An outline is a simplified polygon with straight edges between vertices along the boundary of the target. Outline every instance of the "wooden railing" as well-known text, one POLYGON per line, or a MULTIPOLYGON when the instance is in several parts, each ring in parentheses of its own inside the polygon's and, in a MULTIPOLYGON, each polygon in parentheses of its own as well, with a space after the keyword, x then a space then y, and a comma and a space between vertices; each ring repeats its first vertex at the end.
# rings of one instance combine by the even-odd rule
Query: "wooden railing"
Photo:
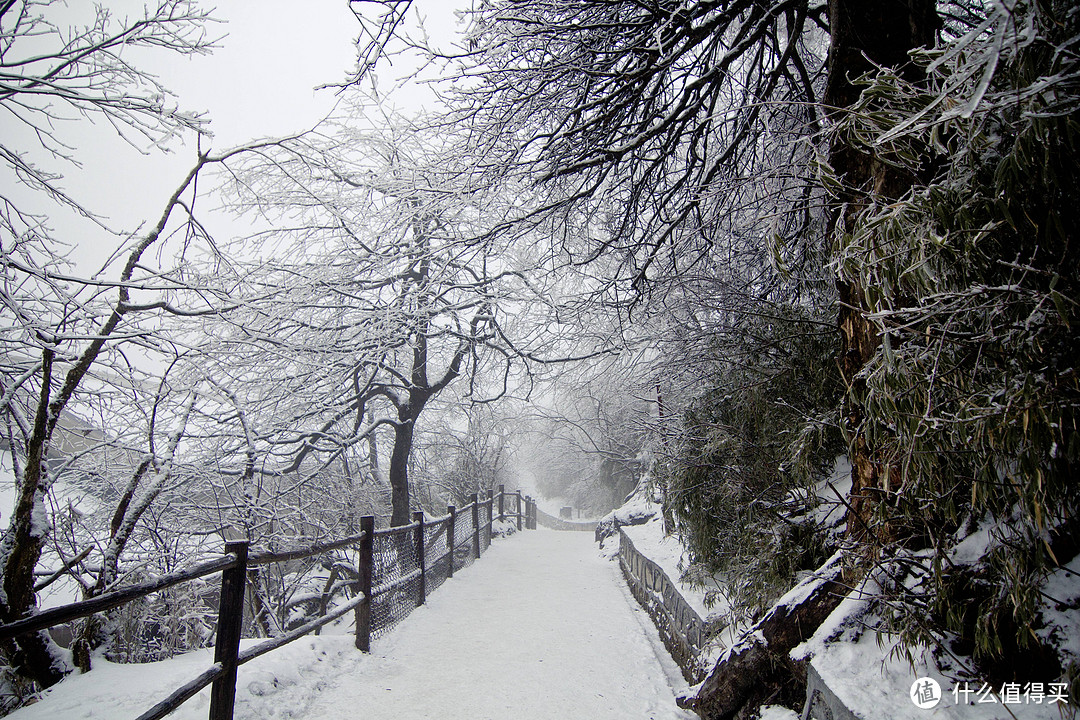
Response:
POLYGON ((490 544, 494 520, 516 520, 517 528, 536 529, 529 517, 535 517, 535 502, 517 492, 508 494, 502 485, 497 493, 488 492, 483 500, 475 493, 467 506, 458 509, 451 505, 442 518, 425 519, 423 511, 415 513, 413 524, 376 531, 374 516, 361 517, 360 534, 285 552, 262 552, 250 554, 248 541, 226 542, 223 557, 83 601, 45 610, 0 627, 0 640, 13 638, 114 609, 159 591, 220 572, 221 582, 214 659, 210 667, 139 716, 138 720, 159 720, 207 686, 211 685, 209 720, 232 720, 238 667, 314 631, 354 611, 357 649, 368 652, 374 635, 391 628, 426 600, 427 595, 458 569, 476 560, 490 544), (327 613, 328 597, 321 598, 322 615, 288 632, 240 652, 239 646, 243 628, 245 588, 248 570, 256 566, 299 559, 340 549, 354 549, 358 554, 358 579, 352 583, 356 597, 327 613), (390 572, 385 558, 393 556, 394 572, 390 572), (382 617, 378 609, 389 605, 390 612, 382 617), (412 562, 402 563, 400 558, 412 558, 412 562))

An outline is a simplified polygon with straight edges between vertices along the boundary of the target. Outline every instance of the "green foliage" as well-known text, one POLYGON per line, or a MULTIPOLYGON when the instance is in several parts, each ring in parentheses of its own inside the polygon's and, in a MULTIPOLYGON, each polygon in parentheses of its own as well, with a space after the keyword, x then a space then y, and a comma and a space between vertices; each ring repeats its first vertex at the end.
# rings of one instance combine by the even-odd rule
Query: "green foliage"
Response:
POLYGON ((844 275, 858 280, 883 343, 863 372, 866 382, 864 436, 882 463, 899 471, 874 519, 893 539, 934 549, 921 603, 912 598, 899 605, 896 621, 908 643, 934 643, 947 631, 973 636, 976 658, 990 660, 1003 654, 1002 620, 1022 629, 1035 620, 1039 581, 1056 561, 1048 550, 1056 532, 1077 521, 1080 383, 1076 368, 1080 290, 1076 248, 1080 194, 1080 84, 1080 18, 1068 2, 1045 2, 993 8, 983 29, 921 56, 929 83, 915 86, 886 71, 869 80, 861 101, 839 130, 848 141, 920 179, 900 201, 871 203, 862 213, 856 231, 839 239, 836 261, 844 275), (997 524, 979 567, 987 588, 977 623, 963 607, 971 593, 958 592, 949 551, 963 533, 964 518, 988 518, 997 524), (915 621, 926 606, 932 606, 938 625, 915 621))
POLYGON ((725 577, 725 592, 738 612, 758 613, 790 585, 797 570, 817 567, 824 553, 823 540, 813 527, 792 522, 788 517, 804 510, 797 491, 826 470, 842 448, 837 425, 831 418, 839 399, 839 380, 835 371, 835 335, 830 327, 803 312, 792 310, 749 321, 747 338, 754 338, 757 348, 740 364, 723 363, 718 386, 696 398, 685 413, 683 431, 676 450, 660 465, 667 482, 667 501, 694 562, 725 577))

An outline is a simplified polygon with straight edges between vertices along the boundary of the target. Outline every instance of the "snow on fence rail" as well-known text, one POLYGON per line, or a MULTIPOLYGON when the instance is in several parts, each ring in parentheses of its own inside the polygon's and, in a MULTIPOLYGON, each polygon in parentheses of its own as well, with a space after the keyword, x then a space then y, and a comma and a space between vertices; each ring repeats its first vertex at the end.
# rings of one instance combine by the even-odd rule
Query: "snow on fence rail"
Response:
POLYGON ((140 716, 137 720, 157 720, 166 716, 199 691, 212 684, 209 720, 232 720, 237 667, 317 630, 351 611, 355 612, 356 648, 368 653, 372 639, 385 634, 425 601, 426 597, 457 571, 471 564, 490 546, 494 520, 516 520, 517 528, 535 529, 535 501, 519 492, 507 493, 502 485, 497 493, 488 492, 484 500, 474 493, 469 504, 459 509, 449 505, 446 516, 426 520, 423 512, 415 512, 413 524, 376 531, 374 516, 361 517, 361 532, 353 536, 300 549, 249 554, 248 541, 226 542, 224 556, 81 602, 48 609, 0 627, 0 641, 38 631, 116 608, 166 588, 222 572, 214 660, 210 667, 140 716), (357 580, 343 585, 355 594, 346 603, 327 612, 330 596, 335 586, 333 574, 320 599, 320 616, 286 633, 240 652, 246 579, 250 567, 305 558, 336 550, 354 550, 357 554, 357 580))
POLYGON ((706 623, 679 593, 674 582, 658 564, 639 552, 623 529, 619 528, 620 540, 619 559, 620 567, 634 596, 653 620, 665 645, 689 683, 695 684, 704 680, 705 670, 700 660, 702 648, 706 639, 706 623))

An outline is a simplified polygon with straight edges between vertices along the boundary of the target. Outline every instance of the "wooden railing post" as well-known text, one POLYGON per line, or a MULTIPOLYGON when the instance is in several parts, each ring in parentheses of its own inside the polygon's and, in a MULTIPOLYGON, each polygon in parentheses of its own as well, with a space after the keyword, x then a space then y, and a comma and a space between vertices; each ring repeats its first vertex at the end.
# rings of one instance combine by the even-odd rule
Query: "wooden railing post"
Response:
POLYGON ((489 492, 489 498, 487 504, 488 513, 487 524, 488 528, 487 539, 487 546, 489 549, 493 538, 493 529, 495 518, 495 494, 493 490, 489 492))
POLYGON ((501 484, 498 487, 498 507, 499 513, 498 518, 501 522, 505 520, 505 485, 501 484))
POLYGON ((238 649, 242 631, 244 600, 247 570, 248 541, 226 542, 225 552, 236 556, 237 564, 222 571, 217 632, 214 661, 221 664, 224 670, 224 674, 212 683, 209 713, 210 720, 233 720, 238 649))
POLYGON ((486 540, 483 546, 485 550, 490 547, 491 535, 491 527, 494 521, 494 491, 489 489, 484 492, 486 498, 484 504, 485 508, 484 519, 484 525, 489 529, 485 536, 486 540))
POLYGON ((471 495, 473 527, 473 546, 475 559, 479 559, 481 553, 480 542, 479 502, 479 495, 475 493, 471 495))
POLYGON ((447 506, 447 512, 449 516, 447 527, 447 541, 449 549, 449 560, 448 577, 453 577, 455 560, 455 535, 456 509, 454 505, 447 506))
POLYGON ((414 521, 418 524, 415 532, 416 542, 416 548, 420 572, 419 583, 417 598, 417 606, 423 605, 426 601, 426 565, 424 535, 424 515, 423 511, 416 511, 413 515, 414 521))
POLYGON ((365 600, 355 609, 356 648, 364 652, 370 652, 371 628, 373 559, 375 516, 363 516, 360 521, 360 529, 364 533, 359 545, 359 560, 358 564, 359 584, 358 591, 364 594, 365 600))
POLYGON ((517 530, 520 531, 523 529, 523 513, 524 511, 521 492, 520 490, 516 492, 516 512, 517 530))

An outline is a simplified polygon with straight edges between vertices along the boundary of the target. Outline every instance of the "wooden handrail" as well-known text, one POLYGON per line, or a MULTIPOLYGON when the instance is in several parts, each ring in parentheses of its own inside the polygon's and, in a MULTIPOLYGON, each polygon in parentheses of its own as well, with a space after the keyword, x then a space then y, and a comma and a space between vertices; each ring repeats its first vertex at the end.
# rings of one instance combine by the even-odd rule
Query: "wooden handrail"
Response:
POLYGON ((249 556, 248 561, 248 566, 265 564, 302 558, 356 544, 363 538, 364 532, 340 540, 332 541, 305 548, 275 552, 265 551, 249 556))
POLYGON ((198 676, 179 688, 163 700, 139 716, 136 720, 159 720, 172 712, 198 692, 225 674, 225 667, 220 663, 215 663, 198 676))
POLYGON ((29 617, 0 626, 0 639, 5 639, 61 624, 120 606, 154 592, 218 572, 237 565, 236 555, 227 555, 221 558, 201 564, 189 569, 172 573, 119 590, 107 593, 94 598, 41 611, 29 617))
POLYGON ((403 534, 407 531, 414 530, 419 525, 415 521, 408 524, 375 530, 374 533, 375 537, 393 536, 403 534))
POLYGON ((238 654, 237 664, 242 665, 266 653, 276 649, 336 620, 355 608, 368 599, 359 593, 355 598, 348 603, 321 617, 311 621, 277 638, 261 643, 238 654))

